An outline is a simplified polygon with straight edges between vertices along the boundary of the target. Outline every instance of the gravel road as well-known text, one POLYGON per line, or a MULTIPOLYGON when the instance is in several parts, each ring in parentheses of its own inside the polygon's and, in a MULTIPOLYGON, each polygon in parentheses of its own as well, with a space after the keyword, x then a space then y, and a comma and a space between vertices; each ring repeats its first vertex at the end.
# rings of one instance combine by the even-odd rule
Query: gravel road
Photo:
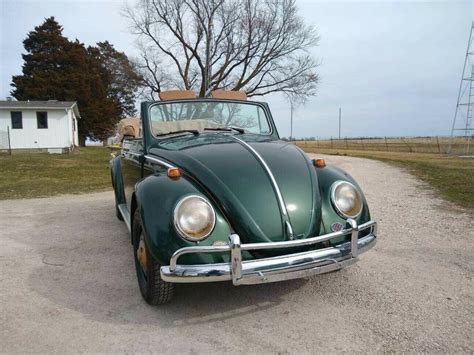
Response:
POLYGON ((251 353, 350 352, 473 352, 473 273, 474 231, 473 214, 455 207, 439 199, 428 186, 401 170, 376 161, 345 157, 325 157, 328 162, 336 164, 350 172, 364 189, 374 217, 379 223, 379 240, 376 247, 362 255, 359 263, 342 271, 301 280, 263 285, 234 287, 227 283, 183 285, 177 287, 177 295, 172 304, 154 308, 145 304, 140 297, 134 270, 131 247, 125 225, 115 218, 112 192, 28 200, 0 201, 0 351, 8 353, 29 352, 154 352, 167 353, 214 352, 251 353))

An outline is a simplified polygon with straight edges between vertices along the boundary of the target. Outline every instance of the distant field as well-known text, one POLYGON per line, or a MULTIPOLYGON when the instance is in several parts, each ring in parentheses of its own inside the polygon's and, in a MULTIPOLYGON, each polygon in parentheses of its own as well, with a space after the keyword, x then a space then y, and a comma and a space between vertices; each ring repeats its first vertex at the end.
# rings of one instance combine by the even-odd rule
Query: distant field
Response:
MULTIPOLYGON (((323 141, 315 142, 311 141, 302 142, 300 141, 295 143, 307 152, 314 153, 355 156, 375 159, 396 165, 407 169, 412 173, 421 179, 431 184, 440 194, 444 198, 465 208, 474 209, 474 158, 463 158, 430 152, 424 153, 420 153, 405 151, 384 151, 383 146, 378 143, 369 143, 363 142, 365 150, 359 149, 333 148, 328 147, 328 141, 323 141), (381 147, 382 150, 375 150, 376 147, 381 147)), ((429 142, 418 140, 417 145, 411 140, 412 146, 427 150, 434 147, 429 142)), ((402 150, 402 146, 396 146, 393 142, 392 148, 397 147, 402 150)), ((356 144, 361 144, 363 143, 353 143, 352 147, 356 144)))
MULTIPOLYGON (((0 155, 0 199, 10 199, 42 197, 68 193, 73 194, 107 190, 111 189, 110 176, 108 165, 110 152, 107 148, 97 147, 86 147, 75 153, 62 155, 54 155, 42 153, 18 153, 11 156, 5 155, 0 155)), ((398 165, 409 169, 412 173, 431 184, 443 197, 464 207, 474 209, 474 158, 462 158, 435 153, 421 153, 376 151, 377 142, 369 143, 363 142, 365 150, 330 148, 330 141, 295 142, 304 150, 313 153, 349 155, 375 159, 398 165)), ((348 146, 359 144, 363 143, 348 142, 348 146)), ((434 146, 426 143, 425 147, 434 146)), ((397 147, 394 142, 391 147, 397 147)))
POLYGON ((11 199, 41 197, 63 194, 72 194, 106 190, 111 188, 110 175, 108 164, 110 157, 110 152, 107 148, 97 147, 87 147, 71 154, 55 155, 44 153, 15 153, 11 156, 4 154, 0 155, 0 199, 11 199))
MULTIPOLYGON (((450 143, 450 137, 437 137, 407 138, 402 137, 400 138, 372 138, 354 139, 344 138, 339 140, 335 139, 308 141, 299 141, 298 143, 301 147, 324 149, 350 150, 365 151, 405 152, 418 153, 426 153, 443 154, 448 152, 450 143)), ((467 152, 474 155, 474 139, 470 140, 469 148, 467 145, 467 138, 462 137, 458 137, 453 139, 451 147, 451 154, 463 154, 467 152)))

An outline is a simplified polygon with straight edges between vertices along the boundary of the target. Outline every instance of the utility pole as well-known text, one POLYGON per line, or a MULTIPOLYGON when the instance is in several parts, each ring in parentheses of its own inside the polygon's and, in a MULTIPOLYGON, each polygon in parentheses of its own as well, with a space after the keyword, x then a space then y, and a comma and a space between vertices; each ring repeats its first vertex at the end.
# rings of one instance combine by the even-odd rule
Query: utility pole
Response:
POLYGON ((340 141, 341 138, 341 108, 339 108, 339 133, 338 135, 340 141))
POLYGON ((293 112, 294 110, 293 101, 294 100, 290 99, 290 139, 288 140, 292 141, 293 133, 293 112))

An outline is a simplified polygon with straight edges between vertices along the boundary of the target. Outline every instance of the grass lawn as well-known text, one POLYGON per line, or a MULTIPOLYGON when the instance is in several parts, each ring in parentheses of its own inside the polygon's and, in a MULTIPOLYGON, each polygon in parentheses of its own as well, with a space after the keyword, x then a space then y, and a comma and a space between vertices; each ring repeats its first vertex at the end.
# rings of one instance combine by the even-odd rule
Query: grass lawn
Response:
POLYGON ((461 158, 438 154, 398 152, 369 151, 355 150, 343 150, 319 148, 297 143, 302 149, 309 153, 315 153, 354 156, 375 159, 396 165, 408 169, 412 174, 429 183, 438 191, 442 197, 465 208, 474 209, 474 158, 461 158))
MULTIPOLYGON (((41 197, 63 194, 74 194, 108 190, 111 189, 110 174, 108 164, 110 157, 110 150, 102 147, 88 147, 71 154, 57 155, 34 153, 18 153, 11 156, 5 155, 0 155, 0 199, 11 199, 41 197)), ((304 143, 301 148, 310 153, 349 155, 380 160, 406 168, 415 175, 432 185, 446 199, 466 208, 474 209, 474 158, 460 158, 437 154, 349 150, 341 150, 316 147, 304 143)))
POLYGON ((111 186, 109 167, 110 149, 101 147, 87 147, 70 154, 24 153, 15 153, 11 156, 7 155, 0 155, 0 199, 15 199, 22 198, 43 197, 61 194, 74 194, 108 190, 111 186))

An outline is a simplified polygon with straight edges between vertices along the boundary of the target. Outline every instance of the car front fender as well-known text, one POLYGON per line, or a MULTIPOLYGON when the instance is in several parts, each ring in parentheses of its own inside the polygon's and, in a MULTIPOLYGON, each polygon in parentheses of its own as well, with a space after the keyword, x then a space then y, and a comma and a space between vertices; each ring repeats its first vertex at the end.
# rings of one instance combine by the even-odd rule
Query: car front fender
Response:
MULTIPOLYGON (((329 165, 323 168, 316 168, 318 178, 321 197, 322 215, 322 226, 324 230, 324 233, 330 233, 332 231, 332 225, 338 223, 345 226, 347 220, 338 215, 332 204, 331 197, 331 186, 337 181, 346 181, 351 183, 359 189, 363 200, 363 208, 361 214, 355 219, 359 225, 369 221, 370 221, 370 213, 366 199, 362 190, 353 177, 343 170, 337 167, 329 165)), ((333 243, 338 243, 343 241, 343 239, 339 240, 334 239, 333 243)))
MULTIPOLYGON (((170 259, 174 252, 180 248, 199 245, 203 246, 212 244, 218 241, 227 243, 231 231, 228 223, 214 201, 205 194, 200 188, 183 176, 176 178, 170 178, 164 173, 156 173, 143 179, 136 184, 135 189, 136 206, 140 211, 147 247, 152 256, 163 265, 168 265, 170 259), (190 195, 197 195, 206 198, 212 205, 216 214, 216 224, 211 234, 199 243, 186 240, 177 233, 174 224, 174 209, 177 203, 184 197, 190 195)), ((228 253, 217 254, 195 254, 184 256, 182 262, 186 264, 194 264, 224 262, 228 262, 228 253)))

